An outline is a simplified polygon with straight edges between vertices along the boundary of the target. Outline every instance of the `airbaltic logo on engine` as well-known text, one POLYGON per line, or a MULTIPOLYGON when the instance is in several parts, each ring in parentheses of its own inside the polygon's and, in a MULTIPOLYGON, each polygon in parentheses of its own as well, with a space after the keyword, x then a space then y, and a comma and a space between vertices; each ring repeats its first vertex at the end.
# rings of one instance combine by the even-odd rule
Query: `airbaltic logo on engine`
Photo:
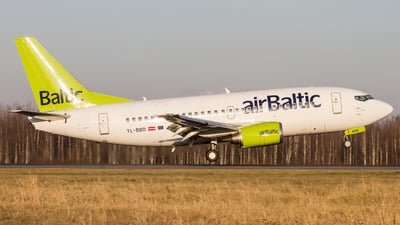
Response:
POLYGON ((65 92, 65 91, 61 89, 57 92, 52 93, 48 91, 41 91, 39 92, 40 98, 40 104, 44 106, 44 105, 55 104, 72 103, 77 100, 82 101, 84 100, 79 98, 79 96, 83 94, 83 91, 74 91, 71 87, 68 92, 65 92))
POLYGON ((244 107, 246 112, 253 112, 265 108, 265 102, 268 106, 269 111, 276 111, 280 109, 286 110, 295 109, 304 109, 312 107, 317 108, 321 107, 321 104, 317 102, 321 95, 309 95, 307 91, 304 93, 292 93, 291 96, 286 96, 282 97, 277 95, 269 95, 265 98, 259 99, 258 97, 254 97, 253 100, 247 100, 243 102, 244 107))
POLYGON ((261 136, 267 136, 275 134, 279 134, 279 130, 275 129, 268 129, 266 130, 260 131, 259 134, 261 136))

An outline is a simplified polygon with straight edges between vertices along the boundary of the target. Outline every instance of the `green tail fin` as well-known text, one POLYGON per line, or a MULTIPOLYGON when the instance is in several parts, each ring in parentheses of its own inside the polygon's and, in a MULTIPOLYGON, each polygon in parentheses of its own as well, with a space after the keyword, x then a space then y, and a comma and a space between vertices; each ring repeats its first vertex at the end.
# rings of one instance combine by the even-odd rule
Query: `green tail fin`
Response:
POLYGON ((129 99, 101 94, 89 91, 72 76, 34 37, 23 37, 21 38, 16 38, 15 41, 19 54, 25 70, 37 105, 40 112, 44 112, 82 108, 97 105, 128 102, 133 101, 129 99))

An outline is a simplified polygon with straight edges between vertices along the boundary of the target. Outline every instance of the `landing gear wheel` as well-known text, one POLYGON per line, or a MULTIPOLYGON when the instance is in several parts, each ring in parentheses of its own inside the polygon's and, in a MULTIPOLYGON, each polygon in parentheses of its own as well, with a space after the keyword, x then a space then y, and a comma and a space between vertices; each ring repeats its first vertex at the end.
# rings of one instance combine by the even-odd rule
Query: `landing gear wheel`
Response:
POLYGON ((217 147, 217 141, 214 140, 210 142, 210 148, 206 153, 206 159, 210 162, 212 163, 217 161, 219 158, 219 154, 217 150, 216 151, 217 147))
POLYGON ((206 152, 206 156, 207 160, 211 162, 215 162, 219 159, 219 155, 218 151, 211 149, 206 152))
POLYGON ((350 140, 346 140, 345 142, 344 140, 344 147, 349 148, 350 148, 352 144, 350 140))
POLYGON ((352 144, 348 136, 344 136, 344 143, 343 144, 345 148, 350 148, 352 144))

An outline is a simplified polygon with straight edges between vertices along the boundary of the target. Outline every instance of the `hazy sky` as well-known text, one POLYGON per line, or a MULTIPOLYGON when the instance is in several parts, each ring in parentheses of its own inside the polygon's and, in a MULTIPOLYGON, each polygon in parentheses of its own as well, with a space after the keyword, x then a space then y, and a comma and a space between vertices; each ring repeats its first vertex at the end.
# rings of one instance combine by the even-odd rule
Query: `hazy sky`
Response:
POLYGON ((225 87, 238 91, 299 86, 340 86, 362 90, 392 104, 398 113, 400 106, 398 99, 400 78, 400 1, 373 0, 352 1, 346 0, 324 1, 319 0, 267 1, 207 1, 174 1, 80 1, 76 0, 60 1, 1 1, 0 14, 0 87, 1 103, 20 103, 33 102, 33 98, 15 47, 13 37, 31 35, 36 37, 74 76, 92 90, 99 92, 139 99, 144 95, 150 99, 224 92, 225 87))

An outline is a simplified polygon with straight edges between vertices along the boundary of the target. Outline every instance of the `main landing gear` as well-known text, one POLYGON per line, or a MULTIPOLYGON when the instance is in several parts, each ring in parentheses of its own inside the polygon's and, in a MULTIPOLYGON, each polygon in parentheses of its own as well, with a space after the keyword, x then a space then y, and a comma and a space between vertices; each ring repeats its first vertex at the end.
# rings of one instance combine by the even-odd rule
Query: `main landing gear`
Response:
POLYGON ((216 162, 219 158, 219 154, 217 150, 216 151, 217 146, 217 142, 215 141, 211 141, 210 145, 210 149, 206 152, 206 157, 209 162, 216 162))

